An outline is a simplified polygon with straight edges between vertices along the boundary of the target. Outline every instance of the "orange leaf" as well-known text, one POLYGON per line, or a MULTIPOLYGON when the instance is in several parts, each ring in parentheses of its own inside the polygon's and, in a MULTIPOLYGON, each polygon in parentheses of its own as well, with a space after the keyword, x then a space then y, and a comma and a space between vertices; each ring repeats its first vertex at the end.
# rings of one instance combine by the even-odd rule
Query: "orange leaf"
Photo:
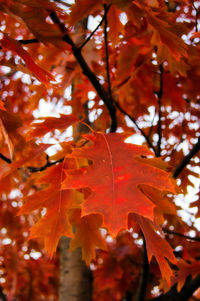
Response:
POLYGON ((101 227, 102 223, 102 216, 98 214, 92 214, 85 216, 81 218, 81 210, 74 210, 70 218, 70 220, 71 224, 75 225, 77 229, 75 235, 75 237, 71 239, 70 246, 70 250, 74 250, 76 248, 81 247, 82 249, 82 259, 85 260, 88 265, 90 264, 91 260, 96 258, 95 249, 95 247, 98 247, 104 250, 106 250, 106 244, 101 235, 99 228, 101 227))
POLYGON ((144 147, 136 145, 124 143, 127 134, 112 133, 106 134, 98 132, 91 135, 85 135, 84 137, 92 141, 93 146, 75 149, 69 157, 76 158, 83 157, 93 161, 93 164, 88 167, 72 172, 64 182, 62 188, 78 188, 89 187, 92 191, 83 205, 83 215, 94 213, 99 213, 103 215, 104 219, 103 226, 107 227, 111 234, 116 235, 120 229, 127 228, 127 217, 129 213, 134 212, 143 216, 153 219, 153 209, 155 205, 143 194, 138 186, 140 184, 144 184, 152 186, 161 190, 167 190, 175 193, 174 188, 168 176, 168 173, 153 166, 143 163, 137 161, 133 158, 140 155, 152 155, 151 151, 144 147))
POLYGON ((1 99, 0 101, 0 110, 2 110, 6 111, 5 106, 4 108, 4 103, 1 99))
POLYGON ((28 162, 32 160, 42 154, 47 148, 51 146, 51 144, 41 144, 38 146, 34 148, 36 149, 33 149, 24 156, 23 159, 20 159, 16 161, 14 161, 8 166, 7 171, 2 175, 2 179, 3 178, 10 174, 27 163, 28 162))
POLYGON ((6 142, 8 146, 9 151, 11 159, 13 158, 13 153, 14 147, 12 142, 6 130, 2 120, 1 119, 0 117, 0 131, 1 131, 6 142))
POLYGON ((51 256, 56 249, 60 237, 64 235, 69 237, 73 237, 72 227, 69 221, 68 216, 69 210, 72 208, 79 207, 82 200, 82 194, 76 191, 72 190, 60 190, 60 184, 64 176, 63 171, 63 163, 51 167, 43 173, 43 175, 37 182, 38 184, 43 183, 47 184, 52 183, 47 188, 37 192, 25 198, 26 202, 20 210, 18 214, 27 214, 37 209, 46 208, 46 213, 31 229, 30 239, 33 238, 40 237, 44 240, 45 248, 51 256))
POLYGON ((63 130, 70 126, 74 123, 78 121, 78 119, 72 115, 68 115, 60 114, 60 118, 55 117, 51 117, 41 118, 45 120, 43 122, 34 124, 34 128, 27 133, 26 135, 26 139, 27 141, 35 137, 39 137, 43 136, 47 133, 51 131, 56 129, 63 130))
POLYGON ((76 0, 74 4, 72 5, 71 10, 70 16, 68 21, 71 26, 76 24, 79 21, 93 12, 94 10, 99 8, 102 3, 102 0, 95 0, 97 1, 91 0, 86 0, 88 1, 82 0, 76 0))
POLYGON ((129 215, 129 220, 131 224, 132 220, 133 220, 140 225, 141 228, 145 238, 149 262, 151 261, 152 255, 154 255, 159 265, 161 273, 163 278, 167 278, 166 279, 169 285, 170 283, 170 279, 173 274, 171 269, 165 258, 166 258, 173 263, 176 263, 176 259, 173 253, 173 250, 166 240, 156 233, 153 227, 153 223, 149 220, 141 216, 133 213, 129 215))
POLYGON ((21 57, 24 61, 26 64, 28 68, 38 79, 40 81, 46 85, 48 86, 50 81, 55 81, 55 80, 51 74, 40 67, 36 64, 27 51, 23 49, 23 48, 19 42, 13 39, 6 34, 1 32, 3 34, 3 38, 1 40, 1 44, 4 49, 9 50, 15 53, 21 57))
POLYGON ((180 259, 177 265, 179 269, 176 274, 172 280, 172 284, 174 284, 178 282, 177 288, 178 292, 181 290, 185 282, 187 277, 190 275, 192 275, 192 279, 193 278, 200 274, 200 262, 198 261, 192 260, 190 258, 191 263, 188 263, 181 259, 180 259))

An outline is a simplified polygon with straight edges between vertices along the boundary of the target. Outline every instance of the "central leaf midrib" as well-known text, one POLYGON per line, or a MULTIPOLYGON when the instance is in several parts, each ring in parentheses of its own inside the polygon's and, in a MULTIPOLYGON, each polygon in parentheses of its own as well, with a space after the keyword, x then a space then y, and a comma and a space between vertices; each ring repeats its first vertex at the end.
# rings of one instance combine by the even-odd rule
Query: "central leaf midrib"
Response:
POLYGON ((114 177, 113 162, 112 154, 111 149, 109 143, 104 134, 102 134, 103 137, 106 143, 107 148, 110 160, 111 177, 112 179, 112 202, 111 204, 112 208, 112 212, 115 207, 114 205, 115 203, 115 184, 114 177))

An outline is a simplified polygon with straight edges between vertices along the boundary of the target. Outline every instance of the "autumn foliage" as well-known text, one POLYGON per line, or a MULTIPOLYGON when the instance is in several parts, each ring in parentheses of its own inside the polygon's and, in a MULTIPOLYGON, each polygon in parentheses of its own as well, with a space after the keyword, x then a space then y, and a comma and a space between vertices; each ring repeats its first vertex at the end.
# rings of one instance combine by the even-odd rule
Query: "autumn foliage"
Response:
POLYGON ((0 299, 5 300, 58 300, 59 291, 60 237, 65 236, 71 239, 68 252, 81 247, 82 257, 93 274, 93 301, 141 300, 163 300, 199 300, 200 274, 200 240, 198 223, 200 204, 198 191, 200 140, 199 136, 200 62, 200 34, 199 29, 200 1, 150 0, 72 0, 0 0, 0 165, 0 239, 0 299))

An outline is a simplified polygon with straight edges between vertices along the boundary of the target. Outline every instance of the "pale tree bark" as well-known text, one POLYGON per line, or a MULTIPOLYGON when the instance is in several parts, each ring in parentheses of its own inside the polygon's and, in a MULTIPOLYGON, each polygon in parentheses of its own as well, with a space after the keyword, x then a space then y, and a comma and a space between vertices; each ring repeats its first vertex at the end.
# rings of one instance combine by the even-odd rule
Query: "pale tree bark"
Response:
POLYGON ((70 241, 71 240, 65 237, 62 237, 60 243, 60 280, 59 297, 59 301, 88 301, 92 300, 92 284, 91 273, 85 264, 81 259, 81 249, 76 249, 70 253, 68 250, 70 241))

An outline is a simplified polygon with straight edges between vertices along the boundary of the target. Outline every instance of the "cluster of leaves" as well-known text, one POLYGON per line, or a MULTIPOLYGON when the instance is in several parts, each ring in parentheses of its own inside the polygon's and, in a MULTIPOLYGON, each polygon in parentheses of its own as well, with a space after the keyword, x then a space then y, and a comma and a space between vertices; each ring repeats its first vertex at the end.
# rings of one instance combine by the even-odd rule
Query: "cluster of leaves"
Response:
POLYGON ((43 1, 35 0, 0 0, 0 42, 1 46, 0 61, 0 156, 1 160, 0 183, 1 197, 0 214, 1 218, 0 233, 1 237, 0 280, 3 289, 9 300, 56 300, 58 292, 58 263, 59 251, 50 262, 49 257, 55 253, 61 236, 71 237, 70 249, 81 247, 83 258, 88 265, 92 262, 94 279, 93 300, 120 300, 128 294, 140 300, 153 298, 155 292, 166 292, 178 282, 176 293, 185 288, 184 282, 189 275, 198 280, 198 284, 188 297, 188 301, 200 282, 198 276, 200 272, 198 245, 200 240, 195 225, 195 218, 199 217, 199 195, 191 200, 188 206, 196 208, 196 216, 190 214, 190 224, 184 222, 178 214, 180 203, 175 203, 175 194, 181 194, 184 207, 183 195, 187 195, 188 185, 193 186, 194 178, 198 178, 199 149, 200 145, 198 129, 200 92, 199 87, 199 1, 129 0, 77 0, 71 5, 66 1, 43 1), (47 117, 40 111, 43 104, 52 106, 53 116, 47 117), (95 23, 95 16, 102 19, 95 29, 88 28, 87 23, 95 23), (133 144, 138 138, 141 145, 133 144), (179 179, 177 187, 175 178, 179 179))

